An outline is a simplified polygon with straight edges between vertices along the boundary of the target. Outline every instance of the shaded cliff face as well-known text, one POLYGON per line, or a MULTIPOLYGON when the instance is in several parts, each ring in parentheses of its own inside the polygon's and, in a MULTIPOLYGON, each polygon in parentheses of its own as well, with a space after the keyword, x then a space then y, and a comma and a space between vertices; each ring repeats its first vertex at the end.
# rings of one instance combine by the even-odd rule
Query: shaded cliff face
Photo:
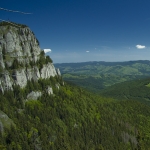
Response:
POLYGON ((24 87, 26 86, 28 80, 37 80, 40 78, 49 78, 52 76, 60 76, 60 71, 53 66, 52 61, 48 56, 45 56, 44 52, 40 49, 38 40, 36 38, 33 32, 26 26, 14 26, 10 24, 1 23, 0 26, 0 88, 2 92, 3 92, 8 89, 14 90, 13 89, 13 85, 16 84, 23 88, 24 87))

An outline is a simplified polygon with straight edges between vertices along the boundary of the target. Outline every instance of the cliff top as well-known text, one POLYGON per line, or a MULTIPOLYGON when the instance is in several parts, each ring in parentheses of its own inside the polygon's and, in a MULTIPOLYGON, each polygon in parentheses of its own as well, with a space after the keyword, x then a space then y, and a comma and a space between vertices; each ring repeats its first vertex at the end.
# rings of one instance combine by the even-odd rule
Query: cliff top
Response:
POLYGON ((13 22, 9 21, 11 22, 7 21, 9 22, 4 21, 2 22, 0 22, 0 26, 8 26, 19 27, 24 28, 29 26, 21 24, 20 24, 13 22))

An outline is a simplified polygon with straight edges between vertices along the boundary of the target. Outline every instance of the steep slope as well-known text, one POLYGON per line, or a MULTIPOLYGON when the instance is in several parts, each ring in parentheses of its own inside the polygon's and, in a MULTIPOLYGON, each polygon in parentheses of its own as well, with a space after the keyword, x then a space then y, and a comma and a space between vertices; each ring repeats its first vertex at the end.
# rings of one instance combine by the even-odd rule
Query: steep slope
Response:
MULTIPOLYGON (((5 83, 0 85, 3 90, 0 95, 0 149, 5 150, 51 150, 85 150, 89 149, 98 150, 114 150, 137 149, 147 150, 150 146, 150 107, 135 101, 118 101, 98 96, 86 91, 81 88, 64 83, 59 73, 55 69, 50 58, 45 56, 43 51, 36 55, 37 60, 34 62, 34 57, 23 58, 23 56, 19 57, 15 55, 15 59, 7 52, 3 55, 3 59, 1 69, 1 82, 4 81, 4 75, 6 79, 6 71, 11 83, 9 83, 12 88, 5 88, 5 83), (18 79, 16 76, 16 72, 35 69, 36 67, 34 75, 27 72, 18 79), (18 83, 23 77, 26 78, 23 85, 18 83), (39 77, 35 76, 39 70, 39 77), (11 56, 9 62, 7 56, 11 56)), ((9 32, 16 27, 6 24, 4 26, 8 26, 10 30, 9 32)), ((19 25, 21 30, 28 27, 23 25, 19 25)), ((4 37, 2 41, 6 41, 4 37)), ((27 40, 26 43, 31 42, 27 40)))
POLYGON ((147 150, 150 146, 150 120, 149 116, 150 112, 150 107, 144 105, 135 101, 116 101, 112 99, 105 98, 94 95, 79 88, 66 84, 59 89, 55 89, 53 95, 49 95, 45 92, 38 100, 32 100, 26 101, 24 106, 23 96, 31 87, 32 90, 43 89, 44 91, 44 86, 50 82, 55 86, 55 82, 61 82, 56 77, 49 80, 45 79, 37 83, 35 82, 30 82, 27 87, 23 90, 17 87, 16 87, 14 91, 8 91, 0 97, 0 102, 1 104, 0 109, 4 112, 13 120, 15 125, 8 129, 4 127, 3 135, 0 136, 0 148, 11 149, 33 149, 38 150, 42 149, 45 150, 54 149, 75 150, 98 149, 110 149, 115 150, 134 149, 140 147, 147 150), (17 98, 15 98, 14 94, 17 94, 17 98))

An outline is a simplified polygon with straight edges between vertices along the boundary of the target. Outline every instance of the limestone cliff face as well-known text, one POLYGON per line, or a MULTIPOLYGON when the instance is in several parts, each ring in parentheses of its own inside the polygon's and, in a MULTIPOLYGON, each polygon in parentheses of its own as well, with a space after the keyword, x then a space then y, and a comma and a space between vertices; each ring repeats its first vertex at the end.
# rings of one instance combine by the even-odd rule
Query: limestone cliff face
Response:
POLYGON ((41 70, 41 78, 49 78, 51 76, 60 75, 58 74, 57 74, 56 70, 53 65, 52 63, 48 63, 46 66, 45 64, 41 70), (52 71, 49 71, 50 70, 52 71))
MULTIPOLYGON (((39 46, 39 43, 34 34, 29 28, 30 27, 23 26, 17 27, 19 26, 14 26, 10 24, 0 24, 0 90, 3 92, 8 89, 9 89, 13 90, 13 85, 16 84, 23 88, 24 87, 26 86, 28 80, 37 80, 40 78, 49 78, 52 76, 59 76, 61 75, 59 69, 56 70, 52 62, 46 62, 45 60, 44 64, 40 65, 39 66, 41 59, 41 53, 42 51, 39 46)), ((44 58, 46 59, 45 55, 44 58)))
POLYGON ((8 25, 6 26, 0 26, 0 52, 1 58, 0 62, 2 65, 2 67, 5 67, 4 61, 2 57, 2 55, 6 55, 5 58, 7 58, 6 64, 10 67, 11 66, 13 62, 13 58, 16 58, 19 62, 26 63, 30 61, 34 61, 36 62, 38 60, 40 52, 41 51, 39 46, 38 42, 33 33, 28 27, 22 28, 15 27, 8 25))

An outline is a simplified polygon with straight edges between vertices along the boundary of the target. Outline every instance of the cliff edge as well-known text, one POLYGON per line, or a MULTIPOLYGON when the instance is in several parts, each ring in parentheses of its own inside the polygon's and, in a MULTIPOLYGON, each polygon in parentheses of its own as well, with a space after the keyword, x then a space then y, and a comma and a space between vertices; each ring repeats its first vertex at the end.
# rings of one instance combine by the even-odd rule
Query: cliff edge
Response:
POLYGON ((50 57, 45 55, 44 51, 40 50, 39 42, 32 31, 31 32, 30 28, 24 25, 16 24, 15 23, 11 24, 5 22, 1 22, 0 25, 0 89, 4 94, 5 90, 13 90, 13 85, 18 85, 22 88, 26 86, 28 80, 32 80, 36 81, 41 78, 42 79, 44 79, 56 76, 61 76, 59 69, 55 69, 55 68, 50 57))

